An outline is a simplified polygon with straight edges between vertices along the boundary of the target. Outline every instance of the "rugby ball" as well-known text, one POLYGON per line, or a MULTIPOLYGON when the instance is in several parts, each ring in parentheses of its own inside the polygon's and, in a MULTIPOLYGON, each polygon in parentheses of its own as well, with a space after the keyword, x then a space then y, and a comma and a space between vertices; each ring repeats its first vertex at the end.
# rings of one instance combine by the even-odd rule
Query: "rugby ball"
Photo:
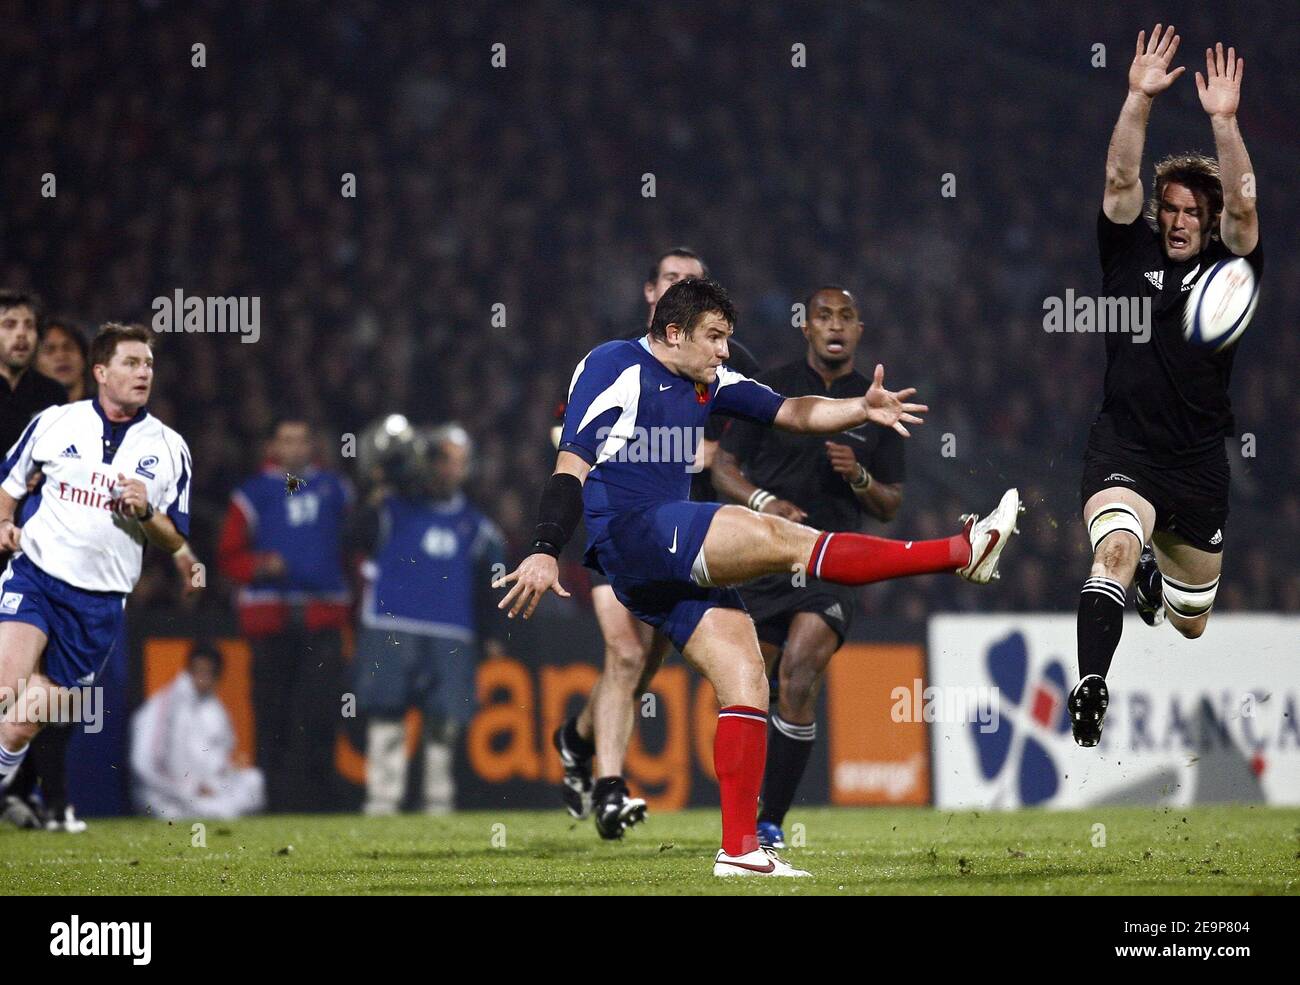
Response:
POLYGON ((1184 337, 1192 344, 1221 352, 1238 340, 1252 319, 1258 300, 1258 283, 1253 270, 1245 258, 1237 257, 1216 261, 1198 280, 1188 295, 1184 311, 1184 337))

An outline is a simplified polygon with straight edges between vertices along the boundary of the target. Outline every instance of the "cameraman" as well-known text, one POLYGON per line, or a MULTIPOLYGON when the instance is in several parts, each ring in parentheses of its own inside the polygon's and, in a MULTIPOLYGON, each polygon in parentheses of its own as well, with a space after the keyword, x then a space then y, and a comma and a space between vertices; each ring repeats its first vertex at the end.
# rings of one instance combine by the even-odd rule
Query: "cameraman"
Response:
POLYGON ((241 630, 253 649, 252 698, 256 722, 257 764, 265 773, 268 807, 272 813, 342 809, 342 786, 333 764, 342 689, 342 633, 348 618, 350 596, 344 573, 342 538, 353 494, 345 477, 317 465, 313 428, 303 420, 286 418, 275 424, 261 472, 247 480, 232 494, 220 541, 219 562, 223 575, 242 586, 237 600, 241 630))
POLYGON ((427 813, 445 813, 454 808, 453 753, 456 740, 476 707, 475 678, 481 643, 485 655, 498 656, 504 635, 490 586, 493 566, 504 561, 504 541, 496 525, 471 504, 461 489, 468 475, 472 453, 470 438, 462 428, 453 424, 423 432, 403 448, 397 467, 386 466, 384 480, 373 488, 357 518, 356 543, 368 553, 355 663, 358 711, 368 716, 366 814, 395 814, 405 796, 407 764, 404 717, 411 706, 422 710, 424 726, 423 806, 427 813))

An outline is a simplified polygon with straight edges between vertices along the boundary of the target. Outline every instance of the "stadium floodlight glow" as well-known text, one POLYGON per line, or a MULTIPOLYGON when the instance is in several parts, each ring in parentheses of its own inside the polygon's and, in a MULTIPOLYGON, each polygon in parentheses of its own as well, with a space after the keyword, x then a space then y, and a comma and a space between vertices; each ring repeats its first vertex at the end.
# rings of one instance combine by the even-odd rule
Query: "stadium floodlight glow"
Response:
POLYGON ((383 425, 383 429, 387 434, 395 437, 401 434, 410 427, 408 419, 403 414, 391 414, 384 419, 383 425))

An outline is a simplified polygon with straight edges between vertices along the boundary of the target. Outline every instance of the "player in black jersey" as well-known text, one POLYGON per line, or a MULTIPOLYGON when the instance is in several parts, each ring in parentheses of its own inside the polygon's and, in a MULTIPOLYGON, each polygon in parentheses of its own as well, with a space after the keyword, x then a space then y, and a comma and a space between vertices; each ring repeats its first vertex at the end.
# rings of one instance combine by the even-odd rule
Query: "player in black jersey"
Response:
MULTIPOLYGON (((645 817, 645 800, 631 796, 622 774, 625 756, 631 739, 638 696, 646 690, 671 646, 666 637, 635 617, 620 603, 606 580, 593 572, 592 603, 605 644, 604 665, 600 676, 580 714, 566 721, 552 737, 564 767, 563 799, 571 816, 581 819, 594 812, 596 828, 603 838, 614 839, 645 817)), ((686 247, 677 247, 659 256, 642 289, 647 308, 646 326, 627 336, 631 340, 645 335, 660 297, 677 281, 708 276, 702 257, 686 247)), ((691 499, 703 501, 715 499, 709 472, 726 418, 714 415, 707 424, 696 457, 697 470, 692 481, 691 499)), ((729 339, 728 366, 749 377, 757 376, 758 364, 742 345, 729 339)), ((564 403, 557 409, 557 423, 563 425, 564 403)))
MULTIPOLYGON (((760 512, 769 512, 827 531, 857 531, 865 513, 885 522, 892 520, 901 503, 904 474, 903 437, 886 429, 861 427, 832 438, 793 434, 734 420, 726 431, 712 474, 719 492, 760 512)), ((758 825, 760 843, 775 848, 785 848, 782 826, 806 767, 816 735, 815 700, 828 664, 847 636, 856 609, 857 589, 812 578, 795 583, 789 574, 775 574, 750 582, 739 589, 754 622, 769 672, 775 671, 779 683, 777 705, 771 714, 766 768, 758 825)), ((807 350, 800 358, 756 378, 787 396, 851 397, 865 395, 872 382, 854 369, 854 355, 864 330, 852 294, 839 286, 822 286, 805 302, 807 350)))
POLYGON ((1137 610, 1151 626, 1167 619, 1188 639, 1203 633, 1217 591, 1228 508, 1229 468, 1223 439, 1235 431, 1228 392, 1234 349, 1217 352, 1192 346, 1181 335, 1185 295, 1213 262, 1233 256, 1245 257, 1259 279, 1262 263, 1253 173, 1236 119, 1244 61, 1220 43, 1206 53, 1206 75, 1196 74, 1196 88, 1213 130, 1218 160, 1193 153, 1166 158, 1156 165, 1154 185, 1144 213, 1140 173, 1146 125, 1152 101, 1183 73, 1184 67, 1168 70, 1180 41, 1173 28, 1157 25, 1149 40, 1140 32, 1128 79, 1128 93, 1109 146, 1103 206, 1097 225, 1105 296, 1151 299, 1151 332, 1130 337, 1106 333, 1107 364, 1103 407, 1089 435, 1082 480, 1083 517, 1094 553, 1091 573, 1081 593, 1078 615, 1079 681, 1068 698, 1074 737, 1081 747, 1098 744, 1109 698, 1105 678, 1120 637, 1127 586, 1136 579, 1137 610))

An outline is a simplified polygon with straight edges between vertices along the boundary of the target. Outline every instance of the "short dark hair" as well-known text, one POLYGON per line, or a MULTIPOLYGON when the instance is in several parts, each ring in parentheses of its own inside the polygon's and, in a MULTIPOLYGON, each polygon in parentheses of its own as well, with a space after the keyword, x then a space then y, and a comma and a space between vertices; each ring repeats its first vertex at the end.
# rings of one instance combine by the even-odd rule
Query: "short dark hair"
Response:
POLYGON ((136 323, 125 323, 109 322, 103 325, 91 343, 90 365, 107 365, 115 354, 118 344, 125 341, 141 341, 152 349, 154 344, 154 335, 146 326, 136 323))
POLYGON ((1202 225, 1208 239, 1217 234, 1217 224, 1224 205, 1224 198, 1219 165, 1215 158, 1195 152, 1167 156, 1156 164, 1152 193, 1146 204, 1146 219, 1158 226, 1158 218, 1165 188, 1171 183, 1183 184, 1194 193, 1201 193, 1206 199, 1210 214, 1202 225))
POLYGON ((42 299, 36 293, 14 289, 0 288, 0 312, 21 306, 26 306, 31 308, 37 323, 38 331, 41 326, 44 314, 42 299))
POLYGON ((687 278, 672 285, 657 302, 649 334, 658 339, 666 339, 666 327, 670 324, 677 324, 683 328, 685 335, 689 338, 700 319, 710 312, 719 313, 733 328, 737 322, 734 304, 725 289, 713 280, 696 278, 687 278))
POLYGON ((849 295, 854 301, 856 306, 856 298, 851 291, 847 288, 837 284, 823 284, 812 290, 806 297, 804 301, 804 312, 806 318, 811 317, 811 313, 815 296, 823 291, 833 291, 843 293, 849 295))
POLYGON ((192 648, 187 658, 187 666, 192 667, 195 662, 200 659, 209 660, 214 666, 216 675, 220 676, 223 670, 224 662, 222 655, 219 649, 212 641, 200 640, 192 648))
POLYGON ((678 257, 697 260, 701 267, 703 276, 708 279, 709 273, 707 265, 701 256, 690 248, 683 246, 679 246, 670 249, 659 256, 651 268, 647 280, 648 284, 658 280, 663 260, 672 257, 678 257))

